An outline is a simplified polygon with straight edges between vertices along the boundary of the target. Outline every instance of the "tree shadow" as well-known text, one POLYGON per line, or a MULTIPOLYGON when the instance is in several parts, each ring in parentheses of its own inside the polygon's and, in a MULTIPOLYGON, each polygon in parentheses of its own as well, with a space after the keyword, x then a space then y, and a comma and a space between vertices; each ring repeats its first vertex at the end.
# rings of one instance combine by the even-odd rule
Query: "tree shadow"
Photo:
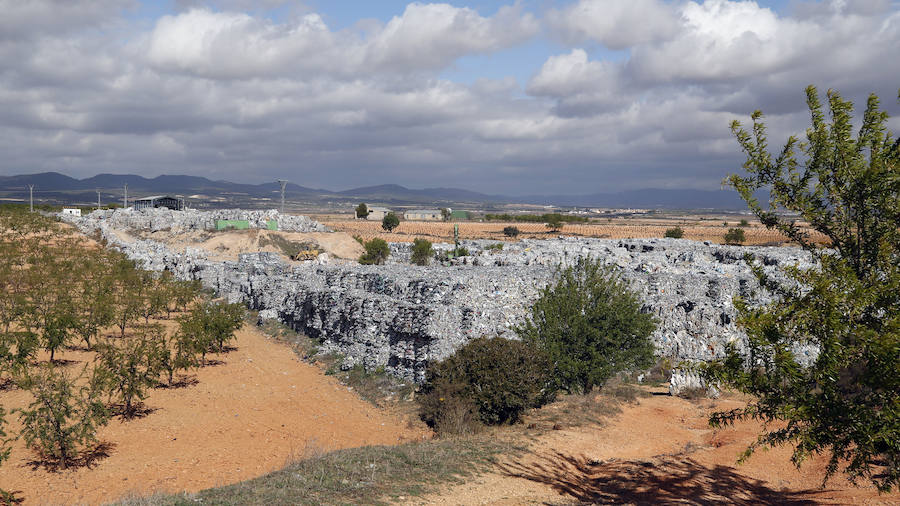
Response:
POLYGON ((83 362, 78 360, 64 359, 55 358, 54 360, 50 361, 48 359, 47 363, 54 366, 67 367, 83 362))
POLYGON ((7 491, 0 489, 0 506, 5 506, 24 503, 24 499, 21 495, 23 492, 19 490, 7 491))
POLYGON ((499 465, 500 471, 508 476, 521 478, 548 485, 561 494, 567 495, 581 502, 599 504, 686 504, 707 505, 727 503, 743 506, 760 505, 816 505, 815 496, 825 491, 820 490, 786 491, 773 488, 765 482, 740 475, 734 468, 719 465, 709 468, 684 455, 679 458, 668 457, 652 461, 595 461, 584 456, 577 457, 554 452, 527 462, 521 460, 499 465))
POLYGON ((179 375, 178 378, 171 383, 160 383, 153 388, 160 389, 174 389, 185 388, 199 384, 199 380, 197 379, 196 375, 179 375))
POLYGON ((91 468, 96 461, 104 458, 109 457, 111 450, 115 448, 115 443, 109 442, 100 442, 91 448, 81 451, 78 455, 73 458, 69 459, 65 468, 62 467, 62 463, 59 459, 43 455, 37 459, 26 462, 34 471, 41 468, 51 472, 55 472, 84 467, 91 468))
POLYGON ((132 420, 146 417, 159 409, 150 407, 142 402, 136 402, 132 404, 132 412, 127 414, 124 403, 112 403, 108 405, 109 412, 113 415, 118 417, 122 420, 132 420))

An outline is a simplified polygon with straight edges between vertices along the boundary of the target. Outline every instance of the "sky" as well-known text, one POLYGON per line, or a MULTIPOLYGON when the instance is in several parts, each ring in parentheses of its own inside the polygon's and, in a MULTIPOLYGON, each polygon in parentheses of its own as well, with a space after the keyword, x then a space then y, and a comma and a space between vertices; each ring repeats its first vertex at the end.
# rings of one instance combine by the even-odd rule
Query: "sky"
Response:
POLYGON ((253 184, 285 179, 304 186, 337 190, 392 182, 409 187, 454 187, 499 194, 584 194, 648 188, 719 189, 726 174, 740 171, 744 158, 728 127, 735 118, 746 123, 755 108, 764 111, 774 150, 791 134, 802 135, 809 121, 803 88, 835 89, 862 109, 870 92, 880 96, 894 132, 900 132, 900 0, 757 1, 571 0, 475 0, 435 3, 359 0, 0 0, 0 176, 51 171, 81 178, 101 173, 186 174, 253 184))

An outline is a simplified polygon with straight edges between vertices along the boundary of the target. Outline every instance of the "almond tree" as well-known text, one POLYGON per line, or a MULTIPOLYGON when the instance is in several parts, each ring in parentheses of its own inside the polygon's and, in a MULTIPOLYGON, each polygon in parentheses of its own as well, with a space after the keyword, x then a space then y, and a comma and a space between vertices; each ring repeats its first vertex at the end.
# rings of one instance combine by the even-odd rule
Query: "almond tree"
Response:
POLYGON ((830 456, 825 480, 841 468, 852 479, 867 479, 884 491, 900 485, 900 143, 886 131, 887 114, 880 110, 878 97, 871 95, 855 137, 852 125, 852 104, 830 89, 827 94, 828 112, 824 112, 817 90, 811 86, 806 91, 811 120, 805 143, 792 136, 777 155, 770 154, 762 112, 753 112, 750 132, 735 121, 732 130, 746 156, 745 175, 732 175, 727 179, 765 226, 776 229, 811 253, 818 266, 810 269, 788 268, 789 283, 777 283, 753 263, 762 286, 776 295, 776 301, 764 307, 751 307, 738 300, 739 322, 749 337, 749 353, 743 356, 731 348, 725 360, 706 369, 708 379, 732 386, 755 397, 745 408, 713 414, 711 423, 723 426, 745 418, 768 423, 759 438, 743 455, 747 459, 757 447, 793 445, 793 461, 798 465, 809 455, 823 453, 830 456), (818 352, 811 364, 802 366, 795 350, 810 345, 818 352), (803 222, 830 239, 826 250, 811 241, 803 222), (762 189, 768 190, 768 204, 760 202, 755 196, 762 189))

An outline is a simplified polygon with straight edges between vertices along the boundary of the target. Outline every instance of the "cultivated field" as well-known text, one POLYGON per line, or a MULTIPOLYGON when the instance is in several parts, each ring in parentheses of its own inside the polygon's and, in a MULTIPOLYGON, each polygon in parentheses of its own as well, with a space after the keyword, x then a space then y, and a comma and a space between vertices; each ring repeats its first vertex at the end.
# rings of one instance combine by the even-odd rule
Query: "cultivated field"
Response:
MULTIPOLYGON (((618 218, 583 224, 567 224, 558 232, 551 231, 542 223, 466 222, 455 223, 404 221, 392 232, 388 233, 383 230, 380 222, 324 216, 321 220, 327 227, 367 239, 378 237, 391 242, 410 242, 417 237, 424 237, 434 242, 453 242, 454 224, 458 225, 461 239, 472 239, 511 240, 502 233, 505 227, 514 226, 520 230, 519 238, 551 238, 559 235, 617 239, 640 238, 662 238, 667 229, 679 226, 684 230, 684 239, 725 243, 724 235, 731 228, 742 228, 746 237, 745 245, 781 245, 787 241, 784 236, 757 223, 739 227, 738 222, 721 220, 669 219, 629 219, 618 218)), ((814 239, 821 240, 821 235, 813 234, 814 239)))

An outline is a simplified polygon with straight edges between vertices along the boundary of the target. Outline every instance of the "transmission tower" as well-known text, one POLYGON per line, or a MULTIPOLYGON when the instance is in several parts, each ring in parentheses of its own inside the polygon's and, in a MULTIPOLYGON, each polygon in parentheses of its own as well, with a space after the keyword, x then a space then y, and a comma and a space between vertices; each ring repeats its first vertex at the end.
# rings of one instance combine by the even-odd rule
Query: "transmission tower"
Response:
POLYGON ((34 184, 30 184, 28 185, 29 189, 29 206, 30 212, 33 212, 33 192, 34 184))
POLYGON ((101 190, 97 189, 99 190, 96 190, 97 196, 97 209, 99 210, 101 206, 101 190))
POLYGON ((280 189, 281 195, 281 214, 284 214, 285 198, 285 192, 286 186, 288 182, 287 180, 278 180, 279 185, 280 183, 281 191, 280 189))
POLYGON ((127 205, 128 200, 127 199, 127 183, 125 183, 124 186, 124 208, 125 208, 129 207, 127 205))

